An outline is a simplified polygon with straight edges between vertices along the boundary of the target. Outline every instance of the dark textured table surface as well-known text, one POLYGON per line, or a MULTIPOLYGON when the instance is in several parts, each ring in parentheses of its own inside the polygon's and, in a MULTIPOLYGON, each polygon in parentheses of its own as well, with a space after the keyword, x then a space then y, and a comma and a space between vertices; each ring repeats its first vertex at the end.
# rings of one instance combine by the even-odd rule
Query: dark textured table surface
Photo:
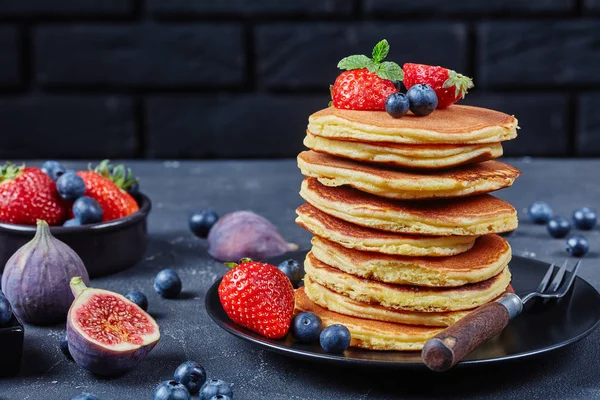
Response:
MULTIPOLYGON (((194 237, 187 228, 188 213, 197 208, 213 207, 221 214, 240 209, 252 210, 268 218, 279 227, 285 238, 307 248, 311 236, 294 224, 294 210, 302 201, 297 194, 301 178, 293 160, 281 161, 157 162, 131 162, 132 166, 141 179, 143 190, 152 198, 154 205, 149 224, 149 247, 144 261, 129 270, 93 281, 94 286, 121 292, 134 288, 144 291, 149 296, 150 310, 161 327, 162 339, 145 361, 127 375, 112 379, 97 379, 64 358, 58 347, 58 341, 64 326, 44 328, 27 326, 21 375, 0 381, 0 400, 43 399, 68 399, 82 391, 93 392, 101 399, 151 399, 154 387, 161 381, 169 379, 176 367, 185 360, 196 360, 205 366, 209 375, 232 383, 236 399, 410 399, 414 398, 483 399, 600 399, 600 330, 578 343, 545 356, 496 366, 459 369, 443 374, 337 368, 293 360, 254 347, 225 333, 212 322, 204 310, 203 298, 210 285, 225 272, 226 268, 208 257, 204 241, 194 237), (152 289, 153 276, 161 269, 171 267, 178 271, 184 283, 184 292, 179 300, 162 300, 152 289)), ((569 215, 575 207, 587 205, 599 208, 600 190, 600 159, 582 161, 521 159, 508 161, 524 171, 513 187, 497 193, 518 208, 521 219, 520 228, 509 238, 515 254, 550 261, 560 261, 565 258, 564 241, 550 239, 543 227, 531 225, 526 220, 525 207, 535 200, 547 200, 558 214, 569 215)), ((600 289, 600 233, 595 230, 585 234, 590 239, 591 253, 586 256, 581 276, 600 289)))

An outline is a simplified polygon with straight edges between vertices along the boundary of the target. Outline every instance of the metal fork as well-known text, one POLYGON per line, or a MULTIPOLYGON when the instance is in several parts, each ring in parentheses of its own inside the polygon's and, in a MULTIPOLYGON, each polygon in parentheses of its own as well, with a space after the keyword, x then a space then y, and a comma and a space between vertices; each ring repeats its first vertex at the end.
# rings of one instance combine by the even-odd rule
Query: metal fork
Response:
POLYGON ((510 320, 519 315, 523 310, 525 303, 535 298, 548 299, 559 299, 566 295, 573 285, 581 262, 577 262, 568 279, 563 283, 567 268, 566 260, 551 281, 555 266, 554 263, 550 265, 542 280, 534 291, 520 296, 512 293, 507 293, 496 301, 484 305, 476 309, 453 325, 444 330, 433 338, 426 342, 422 351, 422 357, 426 366, 435 371, 445 371, 452 367, 478 346, 493 337, 506 327, 510 320))

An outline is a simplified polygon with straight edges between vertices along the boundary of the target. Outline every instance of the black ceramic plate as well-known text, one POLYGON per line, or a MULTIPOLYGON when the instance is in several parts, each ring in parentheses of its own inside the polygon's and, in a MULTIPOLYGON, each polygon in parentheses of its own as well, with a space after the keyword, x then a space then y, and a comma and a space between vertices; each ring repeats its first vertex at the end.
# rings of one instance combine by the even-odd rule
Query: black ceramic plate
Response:
MULTIPOLYGON (((497 362, 513 359, 528 357, 551 351, 571 344, 585 337, 595 329, 600 321, 600 295, 589 283, 577 277, 572 291, 569 295, 558 302, 535 305, 513 320, 503 332, 470 354, 459 366, 497 362)), ((425 368, 419 352, 385 352, 356 349, 349 349, 341 356, 327 354, 317 345, 306 345, 295 342, 289 335, 286 339, 276 340, 267 339, 232 322, 227 316, 220 303, 217 290, 220 279, 208 291, 205 301, 206 311, 218 325, 231 334, 272 351, 293 357, 315 361, 351 365, 376 366, 399 368, 425 368)), ((533 290, 541 280, 549 264, 530 259, 516 256, 511 260, 512 284, 517 294, 533 290)), ((275 264, 289 258, 303 260, 307 252, 296 252, 269 261, 275 264)))

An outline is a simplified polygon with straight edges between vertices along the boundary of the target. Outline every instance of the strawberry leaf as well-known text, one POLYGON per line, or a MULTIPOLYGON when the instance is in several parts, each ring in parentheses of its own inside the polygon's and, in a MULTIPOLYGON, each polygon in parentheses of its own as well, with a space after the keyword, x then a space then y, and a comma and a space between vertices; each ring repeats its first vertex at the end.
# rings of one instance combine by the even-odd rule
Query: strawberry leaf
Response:
POLYGON ((451 88, 453 85, 455 88, 455 96, 456 98, 460 97, 464 99, 465 95, 468 93, 468 89, 474 88, 474 85, 472 79, 466 76, 459 74, 452 70, 448 71, 448 78, 443 84, 443 88, 451 88))
POLYGON ((373 65, 373 61, 365 55, 354 55, 343 58, 338 64, 337 67, 343 70, 351 70, 355 69, 368 68, 373 65))
POLYGON ((394 81, 402 81, 404 77, 404 73, 399 65, 393 62, 383 62, 377 66, 376 73, 380 78, 389 80, 394 81))
POLYGON ((372 52, 373 61, 377 64, 382 62, 387 56, 389 54, 390 46, 387 40, 383 39, 378 43, 375 46, 372 52))

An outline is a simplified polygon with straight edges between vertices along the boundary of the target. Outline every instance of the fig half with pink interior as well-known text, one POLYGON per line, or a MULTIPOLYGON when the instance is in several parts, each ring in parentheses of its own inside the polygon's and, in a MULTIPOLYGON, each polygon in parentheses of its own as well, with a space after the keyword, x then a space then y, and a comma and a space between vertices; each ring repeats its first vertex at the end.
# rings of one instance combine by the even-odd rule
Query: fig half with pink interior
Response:
POLYGON ((152 317, 135 304, 122 295, 107 290, 88 288, 80 277, 75 277, 69 282, 75 299, 69 311, 67 322, 67 335, 70 353, 77 364, 96 375, 110 376, 122 374, 134 368, 154 347, 160 338, 159 327, 152 317))

